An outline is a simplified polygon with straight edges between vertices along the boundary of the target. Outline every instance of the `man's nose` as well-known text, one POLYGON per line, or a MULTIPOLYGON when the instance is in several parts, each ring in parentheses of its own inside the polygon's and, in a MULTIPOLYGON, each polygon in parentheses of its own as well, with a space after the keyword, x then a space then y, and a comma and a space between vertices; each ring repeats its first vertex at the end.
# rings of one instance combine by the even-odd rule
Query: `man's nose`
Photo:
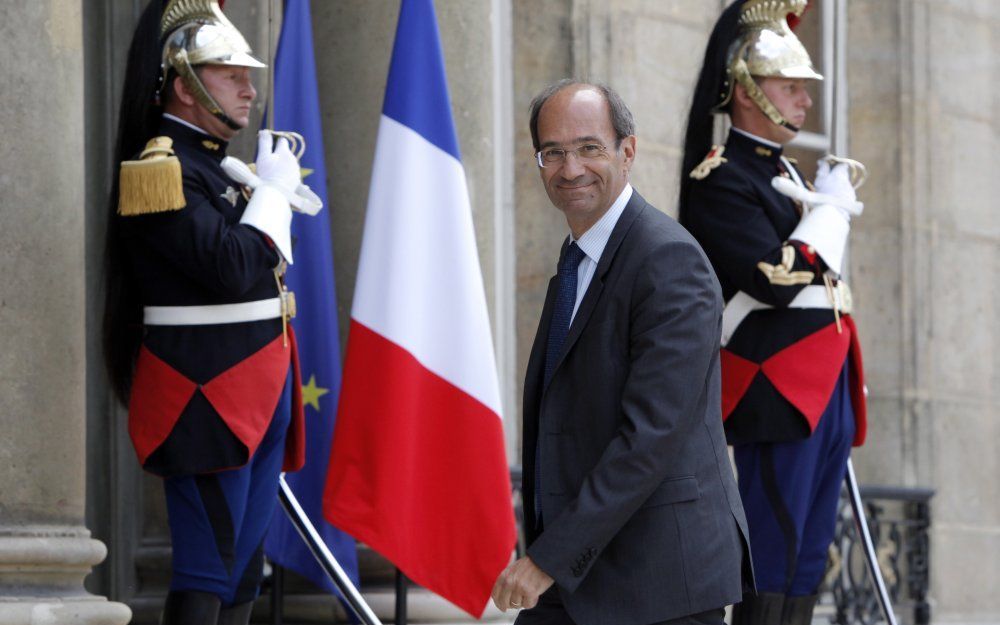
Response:
POLYGON ((575 151, 570 150, 566 152, 562 167, 562 177, 569 179, 574 179, 584 174, 585 170, 580 157, 575 151))
POLYGON ((813 105, 813 101, 809 94, 807 90, 803 90, 804 97, 803 100, 803 104, 802 104, 805 109, 811 109, 813 105))

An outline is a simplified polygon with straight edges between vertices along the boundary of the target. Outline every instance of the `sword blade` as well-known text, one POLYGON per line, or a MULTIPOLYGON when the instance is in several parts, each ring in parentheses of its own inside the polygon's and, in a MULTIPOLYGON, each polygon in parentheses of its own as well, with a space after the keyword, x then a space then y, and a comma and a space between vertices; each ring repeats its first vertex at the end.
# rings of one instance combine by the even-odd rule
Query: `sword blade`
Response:
POLYGON ((274 20, 274 0, 267 0, 268 6, 268 59, 267 74, 268 78, 267 121, 267 129, 273 131, 274 129, 274 118, 275 108, 274 104, 275 96, 275 80, 276 42, 274 20))
POLYGON ((891 602, 879 565, 875 548, 871 536, 852 462, 849 457, 847 464, 845 480, 856 525, 862 540, 862 544, 869 570, 875 585, 880 605, 889 625, 897 625, 896 619, 891 602))
POLYGON ((365 625, 383 625, 364 599, 348 577, 318 533, 308 516, 304 512, 282 473, 279 478, 279 500, 285 512, 321 567, 340 592, 357 618, 365 625))

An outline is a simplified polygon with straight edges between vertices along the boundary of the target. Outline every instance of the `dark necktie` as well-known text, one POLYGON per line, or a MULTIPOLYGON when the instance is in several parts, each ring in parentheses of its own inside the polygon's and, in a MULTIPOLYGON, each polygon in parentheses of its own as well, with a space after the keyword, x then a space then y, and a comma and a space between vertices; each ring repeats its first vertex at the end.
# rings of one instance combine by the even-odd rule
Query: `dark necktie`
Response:
MULTIPOLYGON (((566 340, 577 296, 577 279, 578 267, 585 255, 576 243, 572 242, 567 249, 558 267, 558 286, 549 328, 546 348, 543 387, 543 392, 552 376, 566 340)), ((540 527, 542 515, 539 493, 541 472, 541 442, 543 433, 541 412, 539 414, 538 436, 535 447, 534 494, 534 500, 536 516, 536 524, 540 527)))
POLYGON ((568 332, 577 296, 577 283, 578 267, 585 255, 576 243, 572 242, 567 249, 558 267, 558 287, 549 328, 546 350, 543 388, 550 380, 560 357, 568 332))

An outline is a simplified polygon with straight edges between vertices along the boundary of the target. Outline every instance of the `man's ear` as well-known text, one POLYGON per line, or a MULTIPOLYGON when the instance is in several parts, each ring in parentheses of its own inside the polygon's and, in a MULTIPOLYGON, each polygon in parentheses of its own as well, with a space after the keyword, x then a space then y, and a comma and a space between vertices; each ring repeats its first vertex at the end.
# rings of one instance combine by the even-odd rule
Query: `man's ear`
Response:
POLYGON ((755 106, 746 89, 742 84, 737 83, 734 87, 733 98, 733 104, 742 109, 751 108, 755 106))
POLYGON ((172 89, 177 100, 187 106, 190 106, 194 105, 196 101, 192 93, 188 89, 183 80, 180 76, 175 76, 172 83, 172 89))
POLYGON ((631 166, 635 158, 637 146, 637 139, 635 135, 631 135, 624 138, 621 143, 621 149, 625 159, 625 163, 627 168, 631 166))

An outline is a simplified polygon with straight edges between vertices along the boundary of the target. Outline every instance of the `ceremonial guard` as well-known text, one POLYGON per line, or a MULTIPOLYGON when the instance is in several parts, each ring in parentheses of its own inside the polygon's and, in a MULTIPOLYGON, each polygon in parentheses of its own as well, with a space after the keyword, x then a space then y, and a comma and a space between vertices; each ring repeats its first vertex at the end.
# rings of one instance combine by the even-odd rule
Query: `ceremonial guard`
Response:
POLYGON ((303 424, 294 337, 287 320, 293 315, 291 295, 281 283, 284 267, 293 261, 290 242, 290 200, 301 183, 300 167, 286 140, 261 132, 253 191, 233 180, 222 167, 229 139, 247 125, 255 93, 249 69, 264 67, 214 0, 151 0, 131 41, 115 157, 122 164, 111 193, 106 272, 105 352, 113 384, 121 400, 129 404, 129 432, 142 468, 163 477, 173 550, 171 583, 162 620, 163 624, 247 624, 263 573, 262 541, 276 504, 279 471, 300 469, 304 456, 303 424))
POLYGON ((806 82, 823 80, 791 28, 807 6, 806 0, 741 0, 727 7, 711 35, 692 105, 686 137, 679 218, 703 246, 719 278, 725 302, 722 343, 722 410, 728 442, 733 445, 740 491, 748 520, 757 592, 735 608, 735 623, 809 625, 835 527, 837 505, 851 448, 864 442, 866 425, 862 364, 847 286, 840 277, 851 217, 862 213, 854 192, 864 174, 860 163, 830 156, 820 160, 814 187, 783 153, 783 146, 796 136, 812 104, 806 82), (716 113, 727 114, 732 126, 724 146, 711 146, 716 113))

